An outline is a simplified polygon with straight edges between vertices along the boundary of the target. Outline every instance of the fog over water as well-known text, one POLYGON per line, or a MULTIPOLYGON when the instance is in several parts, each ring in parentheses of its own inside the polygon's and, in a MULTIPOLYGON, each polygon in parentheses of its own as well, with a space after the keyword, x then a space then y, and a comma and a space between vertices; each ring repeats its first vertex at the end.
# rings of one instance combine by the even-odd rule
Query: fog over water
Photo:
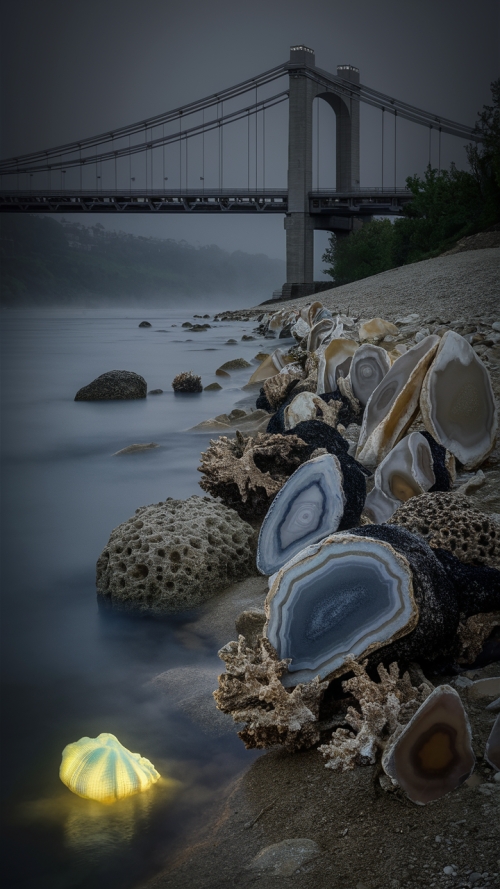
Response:
POLYGON ((204 333, 193 334, 179 326, 193 315, 128 310, 122 312, 46 312, 35 317, 27 312, 4 311, 2 327, 2 534, 4 761, 2 785, 6 818, 9 885, 50 889, 115 887, 125 889, 159 868, 178 843, 189 822, 213 794, 254 758, 234 735, 217 739, 205 734, 147 682, 160 672, 182 665, 219 666, 215 641, 189 630, 191 614, 157 620, 121 615, 98 609, 95 588, 95 563, 113 528, 130 517, 138 506, 203 493, 198 484, 199 452, 207 447, 210 435, 185 431, 202 420, 231 409, 240 398, 250 370, 232 374, 221 392, 176 396, 169 385, 177 372, 189 369, 202 374, 204 386, 215 380, 214 370, 231 357, 252 359, 264 344, 261 340, 224 345, 230 337, 240 340, 253 324, 216 324, 204 333), (126 747, 150 759, 163 776, 179 783, 172 789, 163 781, 148 792, 108 807, 77 798, 61 784, 58 775, 62 748, 83 736, 95 737, 101 732, 113 732, 126 747), (164 388, 163 395, 122 402, 74 402, 75 392, 98 375, 118 367, 143 374, 150 388, 164 388), (133 442, 158 442, 158 449, 126 456, 112 455, 133 442), (137 327, 143 318, 153 323, 153 330, 137 327))

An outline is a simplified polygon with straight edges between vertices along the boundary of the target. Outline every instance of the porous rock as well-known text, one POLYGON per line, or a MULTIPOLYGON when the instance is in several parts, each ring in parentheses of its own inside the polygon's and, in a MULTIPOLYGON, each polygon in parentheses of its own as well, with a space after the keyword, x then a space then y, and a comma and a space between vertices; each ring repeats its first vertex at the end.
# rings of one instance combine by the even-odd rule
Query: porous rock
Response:
POLYGON ((338 728, 334 731, 330 742, 318 748, 326 760, 325 767, 334 770, 350 770, 359 765, 374 764, 383 751, 388 740, 398 728, 409 720, 432 691, 432 685, 425 681, 417 687, 413 686, 408 671, 401 676, 397 663, 392 663, 387 670, 381 663, 377 669, 380 682, 373 681, 366 672, 367 660, 360 664, 352 658, 346 662, 346 669, 355 673, 353 677, 341 683, 344 691, 352 694, 357 701, 359 709, 349 706, 345 719, 350 729, 338 728))
POLYGON ((133 372, 122 370, 112 370, 101 375, 87 385, 79 389, 75 396, 75 401, 86 400, 123 400, 145 398, 147 394, 147 383, 143 377, 133 372))
POLYGON ((460 650, 457 659, 458 663, 463 664, 470 664, 474 663, 481 652, 485 643, 496 627, 500 627, 500 611, 475 614, 460 622, 458 629, 458 637, 460 646, 460 650))
POLYGON ((200 487, 215 497, 220 497, 224 503, 234 509, 244 518, 256 518, 265 515, 274 497, 288 478, 300 464, 309 458, 312 449, 297 436, 270 435, 259 432, 255 438, 245 437, 237 430, 234 440, 224 436, 210 442, 209 448, 201 454, 201 464, 198 469, 204 476, 200 483, 200 487))
POLYGON ((256 535, 252 528, 232 510, 207 498, 193 496, 186 500, 175 500, 170 498, 163 502, 139 508, 133 517, 114 529, 97 563, 97 593, 113 605, 152 612, 166 612, 179 611, 197 606, 232 582, 254 573, 256 535))
POLYGON ((226 371, 244 369, 252 366, 251 364, 242 358, 236 358, 226 362, 220 366, 219 370, 226 371))
POLYGON ((413 533, 418 534, 426 540, 432 548, 440 548, 448 550, 462 561, 474 564, 484 564, 500 570, 500 530, 498 524, 488 515, 470 507, 466 499, 446 492, 423 494, 410 500, 398 508, 388 522, 403 526, 413 533))
POLYGON ((280 680, 286 671, 288 661, 279 659, 268 639, 260 637, 253 647, 249 646, 244 637, 240 635, 238 641, 230 642, 219 651, 219 656, 226 664, 226 672, 219 677, 219 688, 214 694, 216 705, 222 712, 231 714, 236 723, 245 723, 245 728, 237 733, 247 748, 266 748, 281 744, 291 751, 305 749, 317 743, 320 737, 318 718, 320 703, 328 683, 319 681, 318 677, 305 685, 298 685, 291 691, 286 690, 280 680))
POLYGON ((175 392, 186 393, 199 393, 203 389, 200 376, 188 371, 189 372, 184 372, 177 375, 172 382, 172 387, 175 392))
POLYGON ((297 373, 276 374, 265 381, 263 388, 270 406, 273 410, 277 409, 297 383, 301 376, 297 373))

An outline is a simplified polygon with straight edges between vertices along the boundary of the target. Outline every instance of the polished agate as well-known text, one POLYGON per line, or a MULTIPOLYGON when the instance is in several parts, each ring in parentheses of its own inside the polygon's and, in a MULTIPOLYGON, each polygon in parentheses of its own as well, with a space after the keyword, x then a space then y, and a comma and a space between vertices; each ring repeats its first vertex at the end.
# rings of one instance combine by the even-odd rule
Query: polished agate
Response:
POLYGON ((307 351, 312 352, 316 351, 321 346, 324 341, 328 342, 332 337, 335 327, 334 322, 332 318, 324 318, 313 325, 310 331, 307 341, 307 351))
POLYGON ((486 744, 485 757, 488 762, 495 770, 500 771, 500 714, 496 719, 486 744))
POLYGON ((498 422, 494 395, 488 371, 471 346, 462 336, 450 330, 443 336, 435 358, 424 381, 420 398, 420 405, 425 425, 431 435, 460 461, 466 469, 472 469, 479 465, 492 448, 495 440, 498 422))
POLYGON ((334 392, 337 388, 337 381, 339 376, 347 377, 357 346, 355 341, 338 337, 332 340, 325 348, 320 355, 318 367, 318 376, 317 393, 322 394, 326 392, 334 392))
POLYGON ((460 786, 470 775, 476 763, 471 744, 471 732, 467 716, 458 694, 451 686, 443 685, 437 687, 420 707, 393 744, 389 743, 382 760, 383 768, 392 780, 401 786, 411 800, 418 803, 428 803, 441 797, 460 786))
POLYGON ((367 537, 341 533, 326 538, 319 543, 306 547, 280 569, 274 577, 266 601, 267 620, 265 634, 281 658, 291 658, 288 670, 282 680, 287 687, 310 681, 318 675, 323 679, 341 674, 346 658, 363 656, 411 631, 418 621, 418 609, 414 601, 412 574, 408 561, 387 543, 367 537))
POLYGON ((418 410, 420 392, 425 375, 440 342, 438 335, 430 335, 414 346, 394 362, 391 368, 369 398, 366 406, 356 455, 356 459, 368 466, 377 466, 410 426, 418 410))
POLYGON ((306 546, 322 539, 337 529, 343 514, 345 501, 343 486, 343 476, 339 462, 336 457, 330 454, 326 454, 308 461, 296 470, 277 494, 270 507, 261 527, 257 551, 257 569, 265 575, 272 575, 292 557, 306 546))
POLYGON ((391 368, 391 361, 386 350, 378 346, 367 343, 363 343, 357 350, 350 367, 349 376, 353 393, 364 407, 372 393, 391 368))
POLYGON ((427 440, 420 432, 414 432, 400 440, 379 465, 375 472, 374 478, 375 486, 367 497, 365 504, 365 511, 371 519, 377 523, 386 522, 401 504, 412 498, 428 491, 436 482, 433 466, 432 452, 427 440), (389 510, 392 504, 392 511, 389 510))

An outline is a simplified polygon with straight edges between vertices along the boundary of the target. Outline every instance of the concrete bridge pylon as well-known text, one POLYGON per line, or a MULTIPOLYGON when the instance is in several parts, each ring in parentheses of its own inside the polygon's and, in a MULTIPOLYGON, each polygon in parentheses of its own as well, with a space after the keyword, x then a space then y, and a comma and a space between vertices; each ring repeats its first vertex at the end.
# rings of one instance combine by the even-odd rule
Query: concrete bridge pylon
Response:
POLYGON ((310 194, 312 190, 313 100, 319 98, 327 102, 336 114, 336 189, 340 192, 356 191, 360 184, 359 159, 359 112, 360 100, 355 95, 359 80, 359 70, 351 65, 337 66, 337 78, 316 68, 314 51, 304 46, 293 46, 290 51, 289 72, 289 132, 288 155, 288 211, 285 218, 287 279, 282 291, 283 298, 310 294, 321 288, 314 284, 314 229, 335 231, 339 234, 348 234, 356 225, 357 221, 350 218, 332 216, 328 218, 310 215, 310 194), (353 84, 352 96, 342 80, 353 84))

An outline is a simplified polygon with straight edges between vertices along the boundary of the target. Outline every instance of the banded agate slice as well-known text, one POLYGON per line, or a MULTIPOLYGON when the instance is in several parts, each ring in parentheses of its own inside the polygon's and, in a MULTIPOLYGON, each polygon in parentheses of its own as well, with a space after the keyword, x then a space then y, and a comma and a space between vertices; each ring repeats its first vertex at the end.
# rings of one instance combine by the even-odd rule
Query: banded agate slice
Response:
POLYGON ((377 466, 409 428, 418 410, 420 393, 425 375, 436 352, 440 341, 437 335, 429 335, 394 362, 391 368, 371 395, 366 405, 356 456, 357 460, 367 466, 377 466))
POLYGON ((420 707, 393 744, 389 744, 382 759, 383 768, 392 780, 400 785, 412 801, 424 804, 440 798, 461 785, 470 775, 476 763, 471 744, 471 731, 467 716, 457 692, 449 684, 437 687, 420 707))
POLYGON ((339 461, 333 454, 325 454, 302 464, 291 476, 273 500, 260 530, 257 552, 257 568, 262 574, 271 575, 305 547, 320 540, 337 529, 343 514, 346 497, 343 490, 343 477, 339 461))
POLYGON ((266 601, 267 622, 265 632, 280 658, 291 658, 288 671, 282 678, 283 685, 291 686, 310 681, 318 674, 322 679, 341 674, 346 658, 364 656, 410 632, 418 622, 418 608, 414 600, 412 574, 408 561, 387 543, 372 538, 345 533, 328 537, 320 543, 306 548, 281 568, 275 576, 266 601))
POLYGON ((391 360, 386 350, 381 347, 364 342, 357 350, 350 367, 349 376, 353 393, 364 407, 370 396, 391 368, 391 360))
POLYGON ((462 336, 450 330, 444 334, 433 362, 423 383, 420 398, 420 406, 425 426, 434 438, 457 458, 466 469, 472 469, 479 465, 492 448, 495 440, 498 423, 495 399, 490 378, 487 370, 470 345, 462 336))
POLYGON ((415 432, 402 438, 378 466, 374 475, 375 486, 366 498, 365 511, 376 523, 387 521, 399 506, 410 499, 427 491, 434 486, 436 480, 433 468, 433 459, 428 440, 419 432, 415 432))

